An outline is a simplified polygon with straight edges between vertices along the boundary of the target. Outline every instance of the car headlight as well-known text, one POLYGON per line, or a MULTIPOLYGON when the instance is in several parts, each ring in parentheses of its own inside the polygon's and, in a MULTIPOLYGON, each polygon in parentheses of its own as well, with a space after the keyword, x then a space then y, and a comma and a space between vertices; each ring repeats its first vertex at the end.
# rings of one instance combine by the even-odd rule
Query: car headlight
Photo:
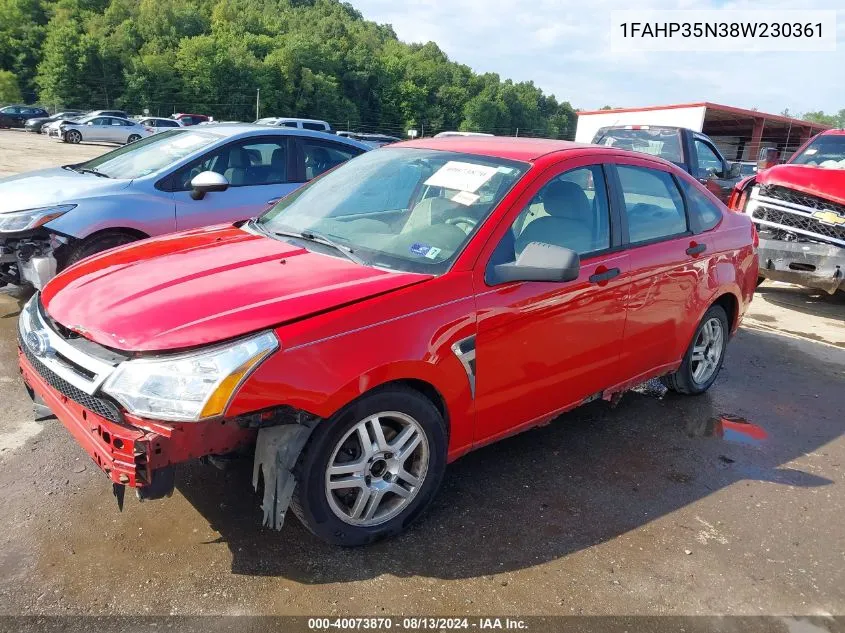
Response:
POLYGON ((11 233, 34 229, 62 215, 78 206, 74 204, 66 204, 25 210, 0 214, 0 232, 11 233))
POLYGON ((195 352, 155 358, 144 358, 122 362, 105 383, 102 390, 113 397, 133 414, 154 419, 189 422, 222 415, 238 387, 248 375, 263 360, 279 347, 278 338, 271 332, 264 333, 231 343, 195 352))

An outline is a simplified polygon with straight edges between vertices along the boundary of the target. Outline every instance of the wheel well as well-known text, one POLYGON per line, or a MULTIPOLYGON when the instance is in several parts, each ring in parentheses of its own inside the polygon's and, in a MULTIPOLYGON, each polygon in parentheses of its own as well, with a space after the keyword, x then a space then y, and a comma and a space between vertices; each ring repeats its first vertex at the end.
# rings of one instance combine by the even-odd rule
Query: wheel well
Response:
POLYGON ((728 317, 729 328, 732 332, 735 326, 738 313, 738 302, 735 296, 731 293, 727 293, 722 295, 715 300, 713 305, 719 305, 724 309, 728 317))
POLYGON ((144 239, 150 236, 139 230, 125 227, 111 227, 109 228, 105 228, 90 234, 83 238, 79 238, 80 240, 89 240, 93 238, 97 238, 104 235, 113 233, 124 234, 131 236, 137 239, 144 239))
POLYGON ((377 388, 384 388, 396 385, 403 385, 417 391, 430 400, 438 410, 446 424, 447 433, 450 427, 448 411, 445 400, 438 390, 432 384, 422 380, 416 379, 401 379, 382 384, 377 388))

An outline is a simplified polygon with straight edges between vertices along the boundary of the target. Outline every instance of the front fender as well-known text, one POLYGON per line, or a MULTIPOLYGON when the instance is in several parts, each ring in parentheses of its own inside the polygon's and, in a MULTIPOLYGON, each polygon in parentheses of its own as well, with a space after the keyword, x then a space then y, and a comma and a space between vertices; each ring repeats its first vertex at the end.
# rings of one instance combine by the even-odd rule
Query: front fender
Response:
POLYGON ((421 381, 437 391, 445 405, 449 427, 449 457, 453 459, 469 449, 472 444, 475 408, 470 374, 451 346, 476 333, 475 303, 471 293, 470 274, 460 280, 440 278, 277 329, 283 349, 263 363, 241 388, 227 411, 227 415, 235 416, 283 404, 303 410, 323 418, 328 418, 354 400, 384 384, 396 381, 421 381), (442 300, 445 285, 452 299, 442 300), (317 339, 312 338, 316 332, 322 333, 317 339), (428 300, 435 295, 442 299, 428 300))
POLYGON ((158 191, 155 195, 131 190, 127 192, 80 200, 76 208, 69 212, 44 225, 49 231, 65 236, 81 239, 105 229, 132 229, 151 236, 174 232, 176 228, 175 213, 175 203, 171 194, 158 191))

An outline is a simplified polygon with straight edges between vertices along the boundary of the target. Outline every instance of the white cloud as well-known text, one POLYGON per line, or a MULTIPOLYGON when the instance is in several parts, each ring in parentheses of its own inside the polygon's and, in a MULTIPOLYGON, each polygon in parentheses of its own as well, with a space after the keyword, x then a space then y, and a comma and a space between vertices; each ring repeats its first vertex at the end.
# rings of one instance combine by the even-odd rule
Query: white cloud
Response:
POLYGON ((400 39, 410 42, 434 41, 454 60, 468 65, 478 72, 494 72, 517 81, 532 80, 546 92, 581 108, 597 108, 607 104, 618 107, 708 101, 771 112, 823 110, 833 112, 845 107, 841 81, 845 58, 845 14, 840 0, 804 0, 800 7, 792 0, 777 0, 763 3, 758 0, 641 0, 636 4, 614 0, 594 0, 590 3, 557 0, 351 0, 367 19, 392 24, 400 39), (665 9, 721 8, 838 9, 837 51, 833 52, 791 53, 613 53, 610 49, 610 11, 616 9, 648 8, 665 9))

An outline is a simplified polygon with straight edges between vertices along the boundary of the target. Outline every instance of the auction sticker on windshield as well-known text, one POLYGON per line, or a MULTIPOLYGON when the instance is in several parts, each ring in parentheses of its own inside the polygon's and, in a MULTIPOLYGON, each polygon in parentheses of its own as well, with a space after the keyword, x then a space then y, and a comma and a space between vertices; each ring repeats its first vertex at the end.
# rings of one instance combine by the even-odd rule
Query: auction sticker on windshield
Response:
POLYGON ((497 168, 488 166, 458 161, 448 161, 441 168, 425 181, 424 185, 440 187, 467 192, 475 192, 497 172, 497 168))

